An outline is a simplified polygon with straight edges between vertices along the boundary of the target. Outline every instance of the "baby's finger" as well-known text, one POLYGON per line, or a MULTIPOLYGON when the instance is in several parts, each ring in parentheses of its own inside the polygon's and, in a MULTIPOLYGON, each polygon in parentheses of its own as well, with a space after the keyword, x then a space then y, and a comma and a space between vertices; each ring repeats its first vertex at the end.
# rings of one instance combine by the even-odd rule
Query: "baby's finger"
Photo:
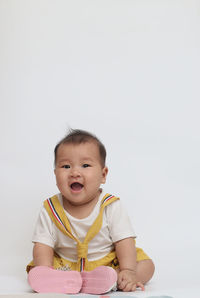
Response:
MULTIPOLYGON (((130 283, 127 283, 125 287, 123 289, 124 292, 128 292, 132 291, 132 282, 128 282, 130 283)), ((135 288, 136 290, 136 286, 135 284, 135 288)))
POLYGON ((140 282, 137 282, 137 287, 140 287, 143 292, 145 289, 144 285, 140 282))
POLYGON ((123 290, 126 285, 126 281, 125 280, 121 280, 120 284, 118 280, 118 288, 122 290, 123 290))
POLYGON ((123 279, 122 275, 118 274, 118 281, 117 279, 118 284, 122 284, 121 283, 123 279))
POLYGON ((133 283, 128 283, 130 284, 127 284, 125 288, 122 290, 125 292, 134 292, 136 289, 136 283, 134 286, 133 283))

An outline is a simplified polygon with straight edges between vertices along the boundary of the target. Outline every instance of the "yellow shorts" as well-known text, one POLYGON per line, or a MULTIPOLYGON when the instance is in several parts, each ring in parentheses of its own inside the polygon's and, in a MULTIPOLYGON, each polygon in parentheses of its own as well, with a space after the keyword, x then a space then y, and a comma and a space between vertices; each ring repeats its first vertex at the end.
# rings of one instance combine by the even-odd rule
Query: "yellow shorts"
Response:
MULTIPOLYGON (((109 266, 115 269, 117 269, 119 266, 118 260, 114 251, 101 259, 94 261, 90 261, 86 262, 85 272, 86 271, 90 271, 96 268, 96 267, 104 265, 105 266, 109 266)), ((53 267, 54 269, 67 270, 73 270, 80 271, 79 265, 76 262, 72 262, 61 257, 55 253, 54 256, 53 263, 53 267)), ((140 248, 136 248, 137 254, 137 262, 144 260, 150 259, 148 255, 140 248)), ((29 272, 31 268, 35 267, 34 266, 33 260, 26 268, 26 271, 29 272)))

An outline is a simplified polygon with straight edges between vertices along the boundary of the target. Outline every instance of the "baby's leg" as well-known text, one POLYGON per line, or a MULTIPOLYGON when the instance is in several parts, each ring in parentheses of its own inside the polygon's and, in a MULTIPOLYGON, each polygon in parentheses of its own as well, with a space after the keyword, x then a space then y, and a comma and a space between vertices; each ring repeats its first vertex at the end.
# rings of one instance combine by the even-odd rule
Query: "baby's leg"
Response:
POLYGON ((137 266, 136 270, 137 280, 144 284, 146 284, 152 277, 154 273, 155 269, 154 263, 153 263, 151 259, 146 259, 148 260, 142 260, 138 262, 137 261, 137 266))
MULTIPOLYGON (((142 285, 141 284, 138 285, 142 287, 140 288, 143 289, 143 287, 141 286, 143 285, 147 283, 152 277, 155 269, 154 265, 151 259, 144 259, 146 260, 142 260, 138 262, 137 261, 136 274, 136 278, 137 282, 142 283, 142 285)), ((126 287, 126 282, 124 285, 120 284, 120 289, 124 289, 122 288, 126 287)), ((116 270, 119 275, 120 270, 118 267, 116 270)), ((129 291, 128 289, 127 291, 129 291)))

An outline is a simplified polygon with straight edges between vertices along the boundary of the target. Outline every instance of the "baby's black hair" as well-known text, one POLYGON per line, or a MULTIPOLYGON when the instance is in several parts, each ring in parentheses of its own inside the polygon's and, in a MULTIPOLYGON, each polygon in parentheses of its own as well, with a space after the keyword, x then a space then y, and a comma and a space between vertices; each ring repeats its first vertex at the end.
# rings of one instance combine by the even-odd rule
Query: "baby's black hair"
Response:
POLYGON ((96 143, 99 149, 100 159, 102 167, 105 167, 106 155, 106 151, 105 147, 102 143, 96 136, 89 132, 83 130, 77 129, 70 129, 69 133, 57 144, 54 150, 54 165, 56 165, 56 159, 57 151, 60 145, 63 144, 79 144, 83 143, 90 142, 96 143))

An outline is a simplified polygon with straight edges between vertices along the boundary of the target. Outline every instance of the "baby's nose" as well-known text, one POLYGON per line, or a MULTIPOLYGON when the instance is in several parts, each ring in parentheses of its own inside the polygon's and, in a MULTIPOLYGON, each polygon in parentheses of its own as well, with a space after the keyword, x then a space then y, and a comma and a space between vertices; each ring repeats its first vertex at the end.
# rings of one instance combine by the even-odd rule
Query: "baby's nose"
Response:
POLYGON ((71 171, 71 176, 74 177, 79 177, 80 176, 80 172, 77 168, 73 168, 71 171))

